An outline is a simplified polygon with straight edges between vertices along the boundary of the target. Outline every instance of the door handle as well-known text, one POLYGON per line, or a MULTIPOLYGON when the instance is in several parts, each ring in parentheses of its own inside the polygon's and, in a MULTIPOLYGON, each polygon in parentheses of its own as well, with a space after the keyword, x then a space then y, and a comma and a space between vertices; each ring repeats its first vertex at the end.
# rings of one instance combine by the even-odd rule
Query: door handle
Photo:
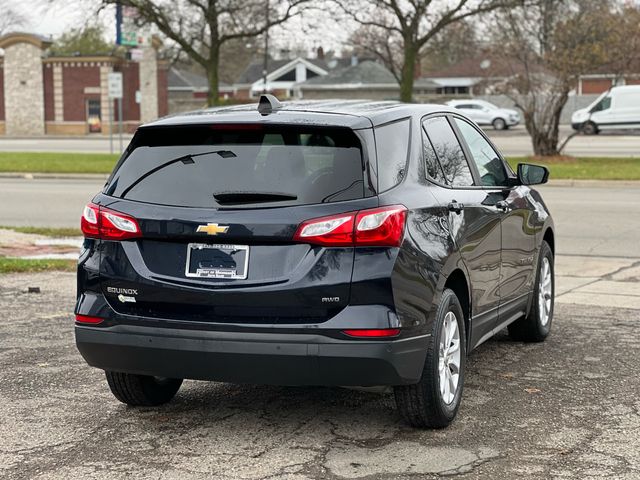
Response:
POLYGON ((509 210, 509 204, 508 202, 504 200, 499 200, 501 201, 496 202, 495 207, 505 212, 509 210))
POLYGON ((461 203, 459 203, 455 200, 454 200, 448 204, 448 210, 457 214, 460 214, 464 208, 464 205, 461 203))

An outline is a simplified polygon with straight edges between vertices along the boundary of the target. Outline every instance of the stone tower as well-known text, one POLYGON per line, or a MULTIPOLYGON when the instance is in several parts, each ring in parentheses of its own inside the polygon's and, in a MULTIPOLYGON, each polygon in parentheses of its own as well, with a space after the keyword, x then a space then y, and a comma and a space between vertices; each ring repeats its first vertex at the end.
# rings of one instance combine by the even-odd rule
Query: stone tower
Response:
POLYGON ((4 49, 4 79, 5 121, 6 135, 13 136, 33 136, 44 135, 45 131, 44 110, 44 88, 43 81, 42 52, 50 46, 51 42, 45 38, 35 35, 20 33, 11 33, 0 38, 0 48, 4 49))

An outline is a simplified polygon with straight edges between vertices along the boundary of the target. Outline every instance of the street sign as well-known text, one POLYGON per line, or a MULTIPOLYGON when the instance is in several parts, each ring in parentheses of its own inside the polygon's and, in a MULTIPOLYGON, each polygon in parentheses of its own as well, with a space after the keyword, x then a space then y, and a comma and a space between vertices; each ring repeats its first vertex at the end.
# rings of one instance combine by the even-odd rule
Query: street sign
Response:
POLYGON ((108 74, 108 94, 109 98, 114 99, 122 99, 123 93, 123 89, 122 72, 112 72, 108 74))
POLYGON ((143 59, 144 55, 144 53, 143 49, 139 48, 134 48, 130 50, 130 54, 131 60, 135 62, 139 62, 143 59))

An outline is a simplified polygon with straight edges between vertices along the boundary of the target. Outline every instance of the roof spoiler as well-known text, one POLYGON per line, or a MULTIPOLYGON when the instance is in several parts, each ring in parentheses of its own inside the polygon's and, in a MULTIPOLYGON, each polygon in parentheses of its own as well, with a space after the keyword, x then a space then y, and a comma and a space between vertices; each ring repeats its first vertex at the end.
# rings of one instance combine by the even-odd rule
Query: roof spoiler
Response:
POLYGON ((282 108, 281 104, 276 97, 270 94, 261 94, 258 106, 258 110, 261 115, 268 115, 282 108))

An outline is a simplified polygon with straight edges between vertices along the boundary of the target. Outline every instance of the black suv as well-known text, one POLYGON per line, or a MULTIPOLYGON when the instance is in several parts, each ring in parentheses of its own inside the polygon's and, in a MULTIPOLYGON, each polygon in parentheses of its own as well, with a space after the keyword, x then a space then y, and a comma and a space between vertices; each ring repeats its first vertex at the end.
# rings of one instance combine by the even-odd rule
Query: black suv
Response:
POLYGON ((104 370, 114 397, 130 405, 159 405, 172 399, 184 379, 281 385, 392 386, 400 413, 413 426, 444 427, 452 421, 460 405, 467 353, 506 326, 513 337, 525 341, 542 341, 549 334, 553 313, 554 226, 540 195, 528 185, 544 183, 549 175, 544 167, 520 164, 516 175, 479 128, 455 110, 439 105, 415 105, 392 102, 333 101, 281 103, 267 94, 255 105, 213 109, 162 119, 139 128, 102 191, 85 208, 81 222, 85 240, 79 261, 75 332, 78 349, 89 364, 104 370))

